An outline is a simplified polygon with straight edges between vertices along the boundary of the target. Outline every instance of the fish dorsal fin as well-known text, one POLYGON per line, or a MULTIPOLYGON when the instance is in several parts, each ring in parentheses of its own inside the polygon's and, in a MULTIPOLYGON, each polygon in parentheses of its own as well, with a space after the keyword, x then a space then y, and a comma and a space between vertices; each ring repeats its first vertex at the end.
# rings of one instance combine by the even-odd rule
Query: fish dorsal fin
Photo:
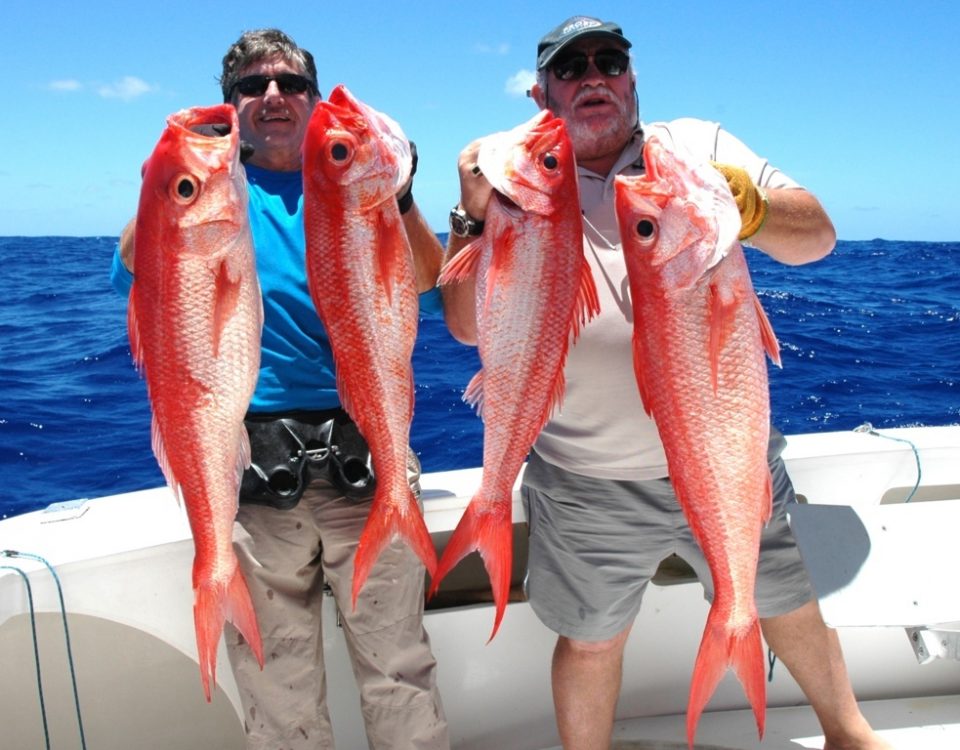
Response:
POLYGON ((573 318, 573 328, 572 333, 574 340, 578 336, 582 327, 600 312, 600 306, 598 294, 592 270, 584 257, 581 265, 580 282, 578 290, 573 318))
POLYGON ((765 350, 767 354, 773 363, 782 368, 779 345, 773 328, 763 308, 758 296, 754 293, 754 303, 760 328, 761 339, 765 350))
POLYGON ((545 413, 544 423, 540 425, 540 430, 561 405, 565 392, 565 382, 564 367, 570 346, 575 342, 583 326, 600 312, 599 299, 592 272, 585 258, 581 264, 580 275, 580 282, 570 320, 570 335, 564 343, 559 367, 552 387, 551 394, 545 413))

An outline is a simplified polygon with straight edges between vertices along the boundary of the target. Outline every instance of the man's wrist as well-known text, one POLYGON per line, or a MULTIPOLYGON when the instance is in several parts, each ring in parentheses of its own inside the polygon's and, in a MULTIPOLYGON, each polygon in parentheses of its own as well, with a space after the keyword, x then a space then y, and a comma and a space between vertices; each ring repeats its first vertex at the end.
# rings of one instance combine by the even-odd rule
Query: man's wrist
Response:
POLYGON ((400 214, 403 215, 409 212, 413 205, 414 201, 412 190, 412 179, 409 185, 408 183, 407 189, 401 194, 397 196, 397 202, 400 214))
POLYGON ((451 210, 449 217, 449 222, 450 230, 452 234, 462 238, 479 236, 483 231, 484 225, 484 221, 476 219, 469 215, 465 209, 458 203, 451 210))

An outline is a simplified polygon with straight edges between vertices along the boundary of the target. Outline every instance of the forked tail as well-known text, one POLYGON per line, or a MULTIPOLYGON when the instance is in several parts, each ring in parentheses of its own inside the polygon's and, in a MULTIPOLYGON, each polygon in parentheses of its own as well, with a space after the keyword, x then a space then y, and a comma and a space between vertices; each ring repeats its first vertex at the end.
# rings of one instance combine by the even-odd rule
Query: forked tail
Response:
POLYGON ((254 609, 247 585, 241 571, 237 567, 227 585, 213 582, 196 585, 198 578, 195 570, 195 596, 194 613, 200 672, 206 700, 211 702, 211 685, 216 683, 216 669, 217 651, 225 620, 229 620, 244 637, 262 669, 264 664, 261 639, 254 609))
POLYGON ((687 735, 689 745, 692 749, 699 718, 728 666, 732 666, 743 687, 754 712, 757 723, 759 738, 763 737, 765 722, 765 674, 759 621, 755 618, 750 626, 742 633, 730 632, 724 625, 715 603, 709 614, 695 665, 688 704, 687 717, 687 735))
POLYGON ((495 606, 495 622, 488 642, 495 636, 502 620, 509 595, 512 570, 512 539, 511 506, 510 502, 493 505, 493 510, 478 510, 482 507, 476 496, 468 505, 443 553, 430 589, 430 596, 436 593, 443 578, 467 555, 475 550, 480 553, 490 580, 495 606))
POLYGON ((435 574, 437 563, 436 552, 427 528, 409 489, 411 502, 400 507, 382 501, 379 494, 375 495, 366 524, 360 538, 355 556, 352 595, 352 602, 355 610, 359 593, 377 559, 384 548, 398 535, 403 538, 422 561, 431 577, 435 574))

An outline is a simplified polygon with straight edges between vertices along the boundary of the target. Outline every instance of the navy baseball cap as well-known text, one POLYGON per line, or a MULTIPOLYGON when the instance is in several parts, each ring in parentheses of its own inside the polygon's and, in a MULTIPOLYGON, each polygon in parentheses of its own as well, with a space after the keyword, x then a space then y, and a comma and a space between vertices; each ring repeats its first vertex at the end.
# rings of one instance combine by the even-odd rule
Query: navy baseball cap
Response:
POLYGON ((537 70, 544 69, 560 52, 575 40, 591 37, 608 39, 627 49, 633 45, 624 37, 621 27, 613 22, 604 22, 594 18, 585 16, 573 16, 562 23, 543 37, 538 44, 537 53, 537 70))

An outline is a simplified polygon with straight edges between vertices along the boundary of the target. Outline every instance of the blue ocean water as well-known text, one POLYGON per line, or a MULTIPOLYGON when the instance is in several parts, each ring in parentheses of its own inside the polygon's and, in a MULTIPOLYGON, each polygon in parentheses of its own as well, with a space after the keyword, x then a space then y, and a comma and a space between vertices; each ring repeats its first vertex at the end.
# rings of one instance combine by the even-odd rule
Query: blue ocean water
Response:
MULTIPOLYGON (((4 302, 0 306, 0 518, 40 508, 54 502, 158 486, 163 481, 150 447, 149 408, 143 383, 131 362, 126 331, 125 302, 109 287, 108 272, 116 238, 0 237, 0 265, 3 269, 4 302)), ((840 242, 834 253, 819 263, 793 268, 779 265, 760 253, 748 252, 754 282, 781 343, 783 369, 770 369, 773 419, 784 433, 853 429, 867 420, 877 427, 960 423, 960 243, 874 242, 840 242)), ((480 465, 482 432, 480 420, 460 399, 463 389, 479 364, 475 350, 456 343, 439 320, 423 320, 413 364, 417 385, 412 441, 426 472, 480 465)))

